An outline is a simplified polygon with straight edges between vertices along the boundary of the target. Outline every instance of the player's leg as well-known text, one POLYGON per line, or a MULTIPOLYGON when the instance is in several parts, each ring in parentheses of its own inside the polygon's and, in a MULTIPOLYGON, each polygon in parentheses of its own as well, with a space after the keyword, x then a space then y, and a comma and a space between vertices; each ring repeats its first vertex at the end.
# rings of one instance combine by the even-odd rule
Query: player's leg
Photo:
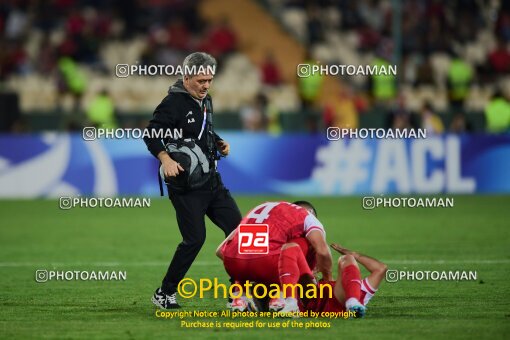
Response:
POLYGON ((362 295, 360 301, 366 306, 367 304, 372 298, 376 293, 380 284, 385 277, 386 276, 387 266, 383 263, 375 259, 365 255, 357 254, 356 257, 357 261, 370 271, 370 275, 361 281, 361 285, 362 295))
POLYGON ((354 257, 355 260, 366 268, 370 272, 369 276, 361 281, 361 297, 360 301, 365 307, 368 302, 374 295, 383 279, 385 278, 387 267, 384 263, 371 257, 352 251, 338 244, 332 244, 331 247, 342 254, 354 257))
MULTIPOLYGON (((168 296, 167 301, 161 304, 163 308, 178 308, 179 306, 176 301, 176 292, 178 283, 183 279, 199 252, 206 238, 206 233, 204 217, 205 213, 205 204, 203 204, 203 198, 199 192, 193 192, 183 195, 175 194, 171 194, 171 200, 175 208, 178 226, 182 237, 182 242, 178 245, 164 278, 162 282, 161 291, 168 296)), ((157 296, 158 290, 152 300, 162 301, 161 296, 157 296)))
MULTIPOLYGON (((241 287, 246 287, 246 281, 269 285, 278 283, 278 271, 277 267, 279 254, 275 255, 270 255, 248 259, 230 258, 232 257, 225 256, 223 260, 226 271, 235 281, 241 287)), ((257 310, 253 297, 253 291, 247 292, 243 290, 242 295, 239 293, 235 295, 231 302, 231 309, 237 311, 257 310)))
POLYGON ((226 238, 238 226, 242 218, 239 208, 227 189, 222 187, 215 191, 214 195, 209 203, 205 214, 210 218, 212 222, 223 230, 226 238))
POLYGON ((375 292, 378 288, 380 284, 385 278, 387 270, 386 264, 366 255, 358 254, 357 261, 361 264, 370 272, 369 276, 364 279, 368 282, 369 288, 375 292))
POLYGON ((285 300, 284 302, 280 299, 271 300, 269 308, 274 311, 280 310, 283 312, 294 312, 299 310, 297 302, 298 294, 298 290, 297 285, 302 277, 305 276, 309 278, 313 278, 313 274, 309 267, 304 254, 298 244, 292 242, 282 246, 278 264, 279 277, 285 300))
POLYGON ((359 268, 354 256, 350 255, 344 255, 339 258, 338 267, 338 276, 334 288, 334 295, 337 300, 342 303, 345 303, 346 310, 352 311, 356 313, 357 317, 362 317, 365 313, 365 308, 360 301, 361 293, 361 276, 359 268))
POLYGON ((286 297, 297 297, 297 289, 296 285, 302 276, 308 276, 309 278, 313 278, 313 274, 306 261, 306 258, 298 244, 293 242, 291 243, 287 243, 282 246, 279 258, 278 265, 279 278, 286 297), (285 285, 289 285, 286 288, 285 285))
POLYGON ((298 244, 301 249, 301 250, 305 256, 308 265, 310 269, 314 269, 316 265, 316 254, 313 247, 311 245, 309 241, 304 237, 299 237, 301 238, 296 238, 289 241, 288 243, 294 243, 298 244))
POLYGON ((382 281, 385 277, 387 269, 387 266, 382 262, 376 259, 369 256, 365 255, 352 251, 337 244, 331 244, 332 248, 344 255, 352 255, 356 260, 358 262, 366 268, 371 274, 365 279, 368 280, 371 287, 376 290, 379 286, 382 281))
MULTIPOLYGON (((224 267, 231 279, 231 283, 234 283, 242 287, 242 283, 246 281, 245 274, 249 269, 249 263, 243 259, 231 258, 227 256, 223 258, 224 267)), ((254 307, 254 303, 250 300, 247 299, 246 292, 243 292, 235 286, 231 287, 228 291, 232 290, 233 296, 229 295, 228 299, 227 307, 233 311, 237 311, 242 312, 251 310, 255 310, 254 307)))
MULTIPOLYGON (((209 203, 206 213, 212 222, 223 230, 225 237, 228 237, 238 226, 242 218, 239 208, 227 189, 222 186, 215 191, 214 195, 209 203)), ((232 305, 233 302, 230 296, 227 301, 227 306, 232 305)), ((231 284, 235 282, 231 277, 229 280, 231 284)))

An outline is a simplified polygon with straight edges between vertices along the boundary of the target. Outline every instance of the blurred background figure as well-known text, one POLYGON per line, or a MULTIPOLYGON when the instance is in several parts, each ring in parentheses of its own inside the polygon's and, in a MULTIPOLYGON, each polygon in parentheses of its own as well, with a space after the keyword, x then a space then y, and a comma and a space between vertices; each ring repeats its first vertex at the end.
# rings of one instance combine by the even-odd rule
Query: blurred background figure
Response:
POLYGON ((59 99, 57 103, 57 110, 62 111, 62 102, 66 95, 70 95, 73 101, 72 108, 74 112, 80 112, 82 107, 81 102, 82 98, 87 88, 87 79, 75 61, 68 57, 64 57, 58 60, 58 71, 57 84, 59 91, 59 99))
POLYGON ((313 73, 312 74, 311 70, 314 66, 319 65, 309 54, 305 59, 302 64, 308 65, 308 68, 302 70, 304 71, 302 75, 299 79, 299 93, 301 100, 301 106, 303 110, 309 110, 313 109, 318 102, 322 85, 324 81, 324 76, 317 72, 313 73))
POLYGON ((308 68, 297 70, 302 73, 298 81, 300 102, 301 102, 301 112, 304 118, 304 122, 305 130, 313 133, 317 131, 319 126, 318 120, 319 114, 319 100, 323 86, 325 76, 317 72, 312 72, 313 66, 321 66, 317 61, 313 60, 309 52, 308 51, 303 63, 308 68))
POLYGON ((391 125, 391 129, 394 130, 402 130, 414 128, 413 127, 411 123, 411 119, 410 115, 406 112, 402 111, 398 111, 394 113, 391 125))
MULTIPOLYGON (((390 74, 386 75, 381 74, 371 76, 371 86, 372 96, 375 104, 382 105, 389 105, 396 98, 397 94, 397 80, 395 76, 390 74)), ((372 65, 379 69, 384 68, 388 68, 390 64, 388 56, 389 51, 380 51, 378 56, 373 60, 372 65)))
POLYGON ((325 36, 324 32, 322 16, 319 9, 316 5, 311 4, 307 8, 307 20, 308 42, 308 46, 312 46, 323 41, 325 36))
POLYGON ((451 61, 448 71, 448 78, 449 98, 451 107, 455 110, 462 110, 464 106, 465 101, 468 96, 470 86, 473 80, 473 72, 472 68, 468 63, 456 55, 451 61))
POLYGON ((207 32, 198 48, 200 50, 209 53, 219 59, 222 59, 229 54, 235 51, 237 46, 237 37, 235 31, 231 28, 228 18, 224 17, 217 23, 212 23, 205 32, 207 32))
POLYGON ((510 131, 510 104, 501 92, 497 91, 493 96, 490 101, 487 105, 485 109, 486 124, 487 128, 487 132, 492 133, 504 133, 510 131))
POLYGON ((504 40, 500 38, 498 40, 497 47, 493 50, 492 50, 488 56, 489 61, 491 70, 493 75, 502 74, 508 74, 510 71, 510 53, 508 49, 504 40))
POLYGON ((243 125, 243 129, 249 131, 267 131, 268 127, 267 102, 267 98, 263 94, 259 94, 255 99, 252 104, 248 105, 241 109, 241 117, 243 125))
POLYGON ((92 99, 86 111, 87 121, 93 126, 103 128, 116 128, 117 124, 115 114, 115 107, 113 99, 110 96, 107 90, 102 90, 96 97, 92 99))
POLYGON ((401 96, 397 101, 394 108, 391 109, 387 117, 387 121, 386 125, 389 129, 396 130, 403 130, 415 128, 419 127, 419 123, 416 122, 416 118, 405 108, 405 101, 401 96))
POLYGON ((280 69, 271 51, 268 51, 262 64, 260 68, 262 79, 263 85, 268 86, 279 86, 282 82, 282 78, 280 69))
POLYGON ((345 128, 349 128, 353 129, 358 128, 359 122, 358 111, 352 90, 347 87, 343 87, 338 96, 335 97, 331 104, 326 107, 323 113, 323 117, 325 126, 345 128))
POLYGON ((453 118, 450 125, 449 130, 450 133, 459 134, 467 133, 472 131, 472 126, 466 120, 464 114, 460 113, 456 113, 453 117, 453 118))
POLYGON ((444 131, 444 127, 442 121, 437 114, 434 113, 431 103, 426 103, 423 107, 421 111, 421 128, 425 128, 428 134, 442 134, 444 131))

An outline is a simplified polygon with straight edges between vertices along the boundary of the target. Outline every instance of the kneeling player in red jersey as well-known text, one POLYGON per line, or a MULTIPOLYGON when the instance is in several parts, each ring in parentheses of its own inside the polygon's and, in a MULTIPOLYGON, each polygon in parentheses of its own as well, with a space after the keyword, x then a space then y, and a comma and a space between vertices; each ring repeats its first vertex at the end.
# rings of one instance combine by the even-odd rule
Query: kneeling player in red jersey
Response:
MULTIPOLYGON (((279 276, 279 269, 282 259, 286 259, 292 269, 297 265, 297 269, 292 271, 313 280, 313 275, 299 247, 282 247, 292 240, 300 238, 314 250, 314 258, 318 272, 329 282, 332 278, 331 274, 332 260, 331 255, 326 241, 324 228, 316 216, 316 211, 309 202, 299 201, 293 204, 286 202, 267 202, 258 206, 248 213, 246 217, 241 221, 241 225, 246 224, 264 224, 268 226, 267 245, 267 252, 259 254, 240 252, 240 245, 244 242, 238 228, 218 247, 217 254, 223 261, 226 270, 232 278, 240 282, 253 281, 263 284, 284 284, 301 278, 292 276, 290 272, 279 276), (296 257, 299 261, 292 261, 296 257)), ((292 297, 288 299, 272 298, 269 304, 269 309, 275 311, 299 311, 297 300, 292 297)), ((249 301, 239 298, 232 301, 232 309, 242 311, 248 308, 249 301)))

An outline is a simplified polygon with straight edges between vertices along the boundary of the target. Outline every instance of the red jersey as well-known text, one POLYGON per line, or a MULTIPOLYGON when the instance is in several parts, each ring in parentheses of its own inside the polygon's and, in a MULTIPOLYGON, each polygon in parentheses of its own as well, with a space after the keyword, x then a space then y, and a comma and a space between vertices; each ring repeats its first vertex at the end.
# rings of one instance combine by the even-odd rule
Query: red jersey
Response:
POLYGON ((304 237, 313 230, 320 230, 325 234, 324 227, 317 218, 308 212, 305 208, 286 202, 266 202, 252 209, 242 220, 240 224, 264 224, 268 225, 269 250, 268 254, 239 254, 238 248, 239 240, 239 228, 236 230, 232 239, 224 244, 222 251, 224 257, 237 258, 252 258, 268 256, 279 254, 282 246, 293 239, 304 237))

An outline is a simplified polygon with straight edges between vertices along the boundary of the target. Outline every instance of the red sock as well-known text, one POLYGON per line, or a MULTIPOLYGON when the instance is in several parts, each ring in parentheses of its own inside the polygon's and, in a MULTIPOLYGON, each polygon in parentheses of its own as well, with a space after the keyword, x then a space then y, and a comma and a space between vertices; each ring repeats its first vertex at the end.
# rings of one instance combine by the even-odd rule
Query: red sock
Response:
MULTIPOLYGON (((313 276, 302 251, 299 247, 290 247, 281 251, 279 259, 278 269, 279 271, 280 283, 282 287, 286 284, 292 284, 294 285, 298 283, 301 276, 309 274, 309 275, 313 276)), ((285 287, 285 291, 284 293, 286 297, 297 297, 297 287, 285 287)))
POLYGON ((342 272, 342 284, 345 294, 345 298, 346 302, 349 298, 356 298, 359 302, 361 293, 361 276, 359 268, 356 265, 352 264, 345 267, 342 272))

